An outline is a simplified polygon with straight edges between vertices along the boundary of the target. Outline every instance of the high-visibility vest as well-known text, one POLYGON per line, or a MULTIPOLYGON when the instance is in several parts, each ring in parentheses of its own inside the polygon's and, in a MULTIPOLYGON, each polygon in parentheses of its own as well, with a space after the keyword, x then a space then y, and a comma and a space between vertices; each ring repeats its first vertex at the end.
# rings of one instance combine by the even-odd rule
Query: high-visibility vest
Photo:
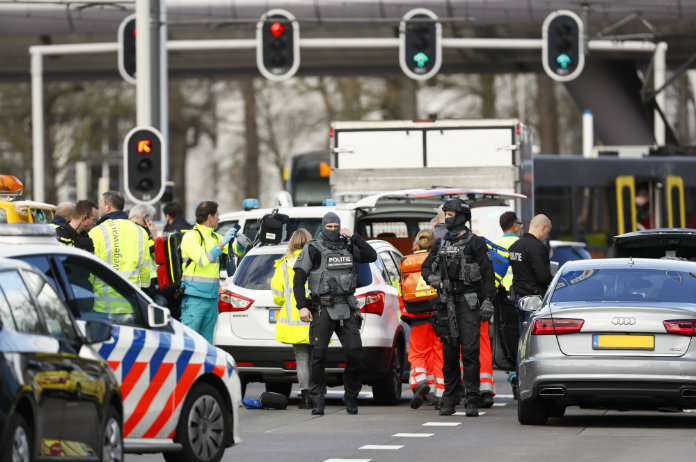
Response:
MULTIPOLYGON (((92 229, 88 234, 94 243, 95 255, 103 260, 121 275, 131 281, 136 287, 147 288, 150 283, 150 254, 147 245, 147 234, 143 228, 129 220, 120 219, 109 219, 92 229)), ((104 284, 99 278, 94 278, 93 282, 94 290, 97 295, 95 300, 94 311, 110 313, 132 313, 132 305, 111 287, 105 290, 104 284)))
MULTIPOLYGON (((220 256, 213 257, 211 252, 223 238, 211 228, 201 224, 196 224, 193 229, 198 232, 185 232, 181 242, 181 252, 183 263, 182 284, 185 288, 185 294, 205 298, 218 298, 220 275, 220 256)), ((222 253, 227 253, 227 244, 223 249, 222 253)))
POLYGON ((271 285, 274 303, 280 307, 276 321, 275 332, 275 340, 287 344, 309 344, 309 330, 310 324, 300 320, 299 311, 296 306, 296 302, 293 292, 293 285, 294 271, 293 266, 298 255, 303 249, 298 249, 294 251, 292 256, 285 256, 275 262, 275 271, 271 281, 271 285))
MULTIPOLYGON (((507 249, 515 242, 519 239, 519 235, 506 235, 501 238, 494 241, 495 244, 507 249)), ((502 284, 508 292, 512 288, 513 280, 513 274, 511 266, 509 266, 505 275, 502 280, 502 284)))
POLYGON ((496 288, 501 284, 507 272, 510 265, 509 260, 509 251, 505 248, 490 241, 484 238, 493 264, 495 279, 495 284, 496 288))

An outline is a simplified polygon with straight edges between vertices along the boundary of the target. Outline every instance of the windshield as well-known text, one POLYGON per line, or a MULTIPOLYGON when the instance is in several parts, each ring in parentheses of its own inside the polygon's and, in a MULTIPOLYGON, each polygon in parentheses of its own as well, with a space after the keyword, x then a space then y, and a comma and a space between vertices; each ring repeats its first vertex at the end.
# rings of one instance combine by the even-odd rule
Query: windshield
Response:
POLYGON ((551 300, 552 303, 561 302, 588 301, 593 302, 647 302, 651 303, 660 302, 696 303, 696 277, 695 273, 652 269, 636 269, 628 267, 627 268, 598 270, 570 271, 563 273, 556 284, 551 300))
POLYGON ((240 287, 253 290, 270 290, 271 286, 271 280, 275 270, 274 265, 276 260, 283 256, 280 254, 260 254, 258 255, 248 255, 243 258, 240 265, 235 274, 233 281, 234 284, 240 287))

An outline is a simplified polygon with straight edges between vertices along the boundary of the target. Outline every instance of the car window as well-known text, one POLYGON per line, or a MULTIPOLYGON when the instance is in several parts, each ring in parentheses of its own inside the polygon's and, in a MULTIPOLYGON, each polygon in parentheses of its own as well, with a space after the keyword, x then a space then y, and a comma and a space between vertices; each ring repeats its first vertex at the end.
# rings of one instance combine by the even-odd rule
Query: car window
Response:
POLYGON ((238 220, 229 220, 231 221, 227 221, 220 223, 220 224, 216 230, 216 232, 224 236, 227 231, 236 224, 238 223, 238 220))
POLYGON ((233 282, 237 286, 253 290, 269 290, 271 287, 271 280, 275 270, 274 266, 276 260, 283 256, 280 254, 257 254, 255 255, 248 255, 243 258, 235 274, 233 282))
POLYGON ((365 238, 382 238, 386 237, 397 238, 405 238, 409 237, 407 224, 402 221, 374 221, 372 222, 365 222, 364 225, 365 238))
POLYGON ((20 332, 38 334, 44 334, 38 315, 26 286, 20 275, 17 271, 8 271, 0 273, 0 286, 4 293, 11 308, 16 330, 20 332))
POLYGON ((375 263, 379 270, 384 280, 387 281, 389 280, 389 276, 386 268, 381 258, 377 258, 375 262, 375 263))
POLYGON ((563 273, 556 284, 551 300, 552 303, 559 302, 594 301, 643 302, 653 303, 666 302, 695 304, 696 276, 686 272, 630 268, 632 269, 595 269, 580 271, 568 271, 563 273))
POLYGON ((559 267, 568 261, 584 259, 589 259, 592 257, 589 253, 585 248, 577 247, 558 247, 552 249, 552 254, 550 259, 559 263, 559 267))
POLYGON ((62 293, 61 287, 57 282, 57 278, 54 269, 50 263, 49 259, 45 256, 17 256, 16 259, 26 262, 34 267, 44 274, 52 285, 54 289, 62 293))
POLYGON ((132 287, 111 270, 89 259, 70 255, 56 256, 56 261, 62 264, 69 282, 73 295, 74 301, 81 317, 88 319, 96 319, 105 320, 117 324, 141 327, 146 327, 136 294, 132 287))
POLYGON ((0 322, 5 326, 13 330, 16 330, 15 322, 14 321, 11 310, 3 291, 0 288, 0 322))
POLYGON ((400 280, 400 273, 396 266, 395 261, 390 257, 390 252, 385 251, 379 253, 379 255, 383 262, 388 274, 387 282, 393 285, 398 284, 400 280))
POLYGON ((42 314, 50 335, 57 338, 73 341, 75 341, 79 338, 66 307, 48 282, 39 275, 31 271, 23 271, 24 278, 30 291, 34 296, 37 302, 39 310, 42 314))

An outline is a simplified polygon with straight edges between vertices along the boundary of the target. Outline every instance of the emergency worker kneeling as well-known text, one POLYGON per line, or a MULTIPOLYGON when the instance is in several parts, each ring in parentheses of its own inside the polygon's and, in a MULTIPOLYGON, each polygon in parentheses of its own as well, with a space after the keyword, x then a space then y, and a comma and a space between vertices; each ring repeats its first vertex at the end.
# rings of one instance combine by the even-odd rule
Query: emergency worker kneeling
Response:
POLYGON ((471 220, 470 207, 460 199, 451 199, 444 203, 445 221, 448 231, 442 239, 436 240, 422 266, 421 275, 430 285, 438 290, 442 305, 438 313, 436 332, 443 342, 443 370, 445 385, 440 415, 452 415, 455 411, 455 404, 459 399, 461 373, 459 363, 460 351, 464 370, 463 376, 466 416, 478 416, 478 400, 480 392, 480 365, 479 358, 480 322, 490 320, 493 313, 493 298, 495 294, 495 278, 492 264, 485 241, 470 230, 465 224, 471 220))
POLYGON ((375 261, 377 257, 375 250, 359 235, 345 228, 340 230, 340 219, 334 212, 329 212, 322 218, 322 231, 318 238, 307 243, 298 257, 294 267, 293 291, 301 321, 311 322, 309 336, 313 347, 311 371, 310 396, 313 405, 312 415, 324 415, 326 384, 324 367, 330 338, 335 331, 346 354, 347 359, 344 375, 344 399, 348 414, 358 414, 357 397, 361 389, 360 366, 362 355, 362 344, 359 330, 362 319, 356 299, 354 295, 357 279, 355 263, 366 263, 375 261), (307 299, 304 288, 308 278, 311 300, 307 299))

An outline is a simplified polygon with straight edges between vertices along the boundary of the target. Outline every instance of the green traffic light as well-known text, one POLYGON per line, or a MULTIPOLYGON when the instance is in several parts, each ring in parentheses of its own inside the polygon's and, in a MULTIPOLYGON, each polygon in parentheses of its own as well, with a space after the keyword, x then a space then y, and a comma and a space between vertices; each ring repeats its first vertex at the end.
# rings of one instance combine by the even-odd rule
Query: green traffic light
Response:
POLYGON ((563 69, 567 69, 570 64, 571 64, 572 60, 567 54, 563 53, 562 53, 556 58, 556 61, 563 69))
POLYGON ((413 60, 417 65, 417 66, 421 68, 425 66, 429 60, 429 58, 426 54, 422 52, 419 52, 413 56, 413 60))

